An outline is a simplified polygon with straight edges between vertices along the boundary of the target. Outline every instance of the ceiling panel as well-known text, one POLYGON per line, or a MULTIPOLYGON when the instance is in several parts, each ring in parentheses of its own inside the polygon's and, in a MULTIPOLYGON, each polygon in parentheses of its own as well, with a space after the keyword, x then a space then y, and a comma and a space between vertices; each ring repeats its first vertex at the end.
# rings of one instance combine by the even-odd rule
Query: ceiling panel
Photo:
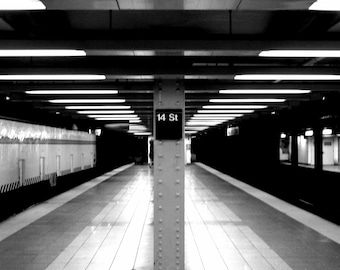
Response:
POLYGON ((315 1, 313 0, 254 0, 242 0, 239 5, 237 9, 248 10, 308 10, 308 7, 312 5, 315 1))
POLYGON ((114 10, 118 9, 118 6, 116 1, 106 0, 71 0, 73 1, 67 0, 45 0, 41 1, 43 2, 48 10, 97 10, 95 9, 102 10, 114 10))

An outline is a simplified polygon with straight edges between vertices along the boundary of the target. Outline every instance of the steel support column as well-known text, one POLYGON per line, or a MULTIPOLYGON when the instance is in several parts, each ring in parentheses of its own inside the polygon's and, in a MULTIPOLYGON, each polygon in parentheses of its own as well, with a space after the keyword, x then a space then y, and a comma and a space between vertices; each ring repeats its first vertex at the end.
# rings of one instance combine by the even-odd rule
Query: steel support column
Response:
MULTIPOLYGON (((165 109, 173 109, 182 111, 181 127, 182 138, 178 140, 159 140, 155 137, 154 144, 154 270, 184 270, 184 164, 184 119, 185 97, 183 87, 174 80, 168 80, 157 84, 155 88, 154 97, 154 110, 165 109)), ((154 135, 157 131, 156 120, 154 120, 154 135)))

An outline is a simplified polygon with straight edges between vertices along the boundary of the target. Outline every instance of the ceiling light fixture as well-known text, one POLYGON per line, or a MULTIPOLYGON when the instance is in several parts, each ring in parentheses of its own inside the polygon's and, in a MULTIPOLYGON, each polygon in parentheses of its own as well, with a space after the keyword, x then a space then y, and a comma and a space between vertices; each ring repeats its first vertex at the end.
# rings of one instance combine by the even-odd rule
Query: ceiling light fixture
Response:
POLYGON ((191 120, 231 120, 236 118, 234 117, 212 117, 214 116, 208 117, 200 117, 196 116, 198 117, 192 117, 191 120))
MULTIPOLYGON (((53 50, 45 49, 41 50, 35 49, 37 50, 0 50, 0 57, 65 57, 82 56, 86 56, 86 52, 83 50, 62 50, 64 49, 58 50, 59 49, 53 50)), ((10 0, 14 2, 16 1, 14 0, 10 0)))
POLYGON ((263 109, 268 107, 269 106, 261 105, 206 105, 201 108, 206 109, 263 109))
POLYGON ((105 106, 68 106, 64 107, 67 109, 74 110, 122 110, 129 109, 132 107, 130 106, 107 106, 103 105, 105 106))
POLYGON ((54 103, 124 103, 125 101, 125 99, 55 99, 53 100, 49 100, 49 102, 54 103))
POLYGON ((9 0, 5 1, 0 1, 0 10, 44 10, 47 8, 46 7, 41 1, 35 0, 9 0))
POLYGON ((153 134, 150 132, 135 132, 134 135, 139 136, 150 136, 153 134))
POLYGON ((252 113, 255 111, 253 110, 198 110, 197 113, 202 114, 230 114, 235 113, 233 114, 238 113, 252 113))
POLYGON ((285 99, 210 99, 209 102, 214 103, 250 103, 276 103, 285 102, 285 99))
POLYGON ((185 126, 185 130, 192 130, 201 131, 206 129, 209 127, 201 126, 196 126, 198 127, 192 126, 185 126))
POLYGON ((264 57, 340 57, 340 50, 266 50, 268 51, 263 51, 259 53, 259 56, 264 57))
POLYGON ((135 112, 132 110, 90 110, 86 111, 77 111, 78 114, 132 114, 135 112))
POLYGON ((129 122, 131 120, 140 120, 137 118, 126 118, 128 117, 123 118, 107 117, 104 118, 98 117, 93 118, 96 120, 103 121, 120 121, 129 122))
POLYGON ((290 89, 237 89, 235 90, 220 90, 219 93, 222 94, 304 94, 312 92, 310 90, 290 89))
POLYGON ((334 0, 318 0, 312 4, 309 8, 309 10, 330 11, 340 11, 340 4, 338 1, 334 0))
POLYGON ((114 115, 86 115, 87 117, 94 118, 108 118, 125 119, 141 119, 136 115, 116 115, 112 114, 114 115))
POLYGON ((223 117, 221 118, 226 117, 239 117, 244 115, 242 114, 194 114, 193 118, 194 117, 223 117))
POLYGON ((274 81, 279 80, 331 80, 340 80, 340 75, 329 74, 244 74, 242 75, 235 75, 234 79, 237 80, 270 80, 274 81))
POLYGON ((191 121, 186 123, 187 126, 213 126, 223 123, 223 121, 209 121, 211 122, 205 121, 195 121, 193 122, 191 121))
POLYGON ((219 118, 209 119, 205 118, 199 119, 195 118, 192 118, 186 122, 223 122, 226 120, 222 118, 218 119, 219 118))
POLYGON ((31 75, 33 74, 27 75, 6 75, 2 74, 1 76, 0 74, 0 80, 10 80, 14 81, 19 80, 53 80, 72 80, 70 81, 77 80, 105 80, 106 76, 105 75, 87 74, 73 74, 43 75, 31 75))
POLYGON ((73 95, 82 94, 86 95, 91 94, 118 94, 118 91, 116 90, 29 90, 24 92, 27 94, 48 95, 50 94, 51 95, 73 95))

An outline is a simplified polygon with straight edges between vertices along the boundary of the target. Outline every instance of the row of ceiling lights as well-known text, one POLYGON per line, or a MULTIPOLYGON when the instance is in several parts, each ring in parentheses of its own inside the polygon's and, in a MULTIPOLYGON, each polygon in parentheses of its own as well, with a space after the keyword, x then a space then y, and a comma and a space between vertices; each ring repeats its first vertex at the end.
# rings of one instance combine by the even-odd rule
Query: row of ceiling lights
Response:
MULTIPOLYGON (((0 4, 0 10, 45 10, 46 8, 42 1, 36 0, 9 0, 5 1, 1 1, 0 4)), ((340 10, 340 3, 334 0, 317 0, 308 8, 311 10, 318 10, 331 11, 340 10)))
MULTIPOLYGON (((267 105, 244 105, 247 103, 259 103, 263 104, 272 103, 280 103, 285 102, 285 99, 269 98, 264 99, 262 98, 248 98, 244 99, 211 99, 209 103, 246 103, 241 105, 207 105, 203 106, 203 110, 198 110, 191 118, 186 124, 187 125, 186 129, 192 134, 202 131, 212 126, 220 125, 236 118, 241 117, 245 114, 249 114, 259 109, 263 109, 267 107, 267 105)), ((282 89, 268 90, 252 89, 246 90, 238 89, 236 90, 220 90, 219 93, 222 94, 264 94, 268 95, 283 94, 306 94, 311 92, 310 90, 290 89, 282 89)))
MULTIPOLYGON (((206 126, 215 125, 241 116, 245 113, 251 113, 254 111, 216 111, 212 112, 203 110, 194 115, 191 120, 187 123, 187 129, 191 131, 195 126, 194 121, 202 123, 210 120, 210 124, 206 123, 206 126)), ((236 75, 234 80, 340 80, 340 75, 301 75, 293 74, 289 75, 283 74, 246 74, 244 75, 236 75)), ((105 75, 87 74, 78 74, 74 75, 66 74, 64 75, 0 75, 0 80, 102 80, 106 79, 105 75)), ((19 57, 49 56, 53 57, 62 56, 86 56, 86 52, 82 50, 0 50, 0 56, 8 57, 21 56, 19 57)), ((271 57, 297 57, 297 52, 301 52, 300 57, 316 57, 320 56, 329 57, 340 57, 340 51, 278 51, 272 50, 260 53, 260 56, 271 57)), ((309 93, 309 90, 287 89, 266 90, 254 89, 237 89, 235 90, 220 90, 220 94, 300 94, 309 93)), ((118 90, 41 90, 33 91, 26 91, 27 94, 117 94, 118 90)), ((133 115, 133 111, 127 112, 117 115, 117 110, 113 116, 103 112, 92 111, 87 116, 100 120, 128 120, 135 123, 141 120, 137 115, 133 115)), ((124 103, 125 99, 54 99, 49 102, 56 103, 124 103)), ((215 103, 242 103, 246 102, 271 103, 284 102, 286 99, 211 99, 210 102, 215 103)), ((220 107, 215 107, 211 106, 210 109, 221 109, 223 105, 217 105, 220 107)), ((202 124, 197 128, 202 129, 202 124)), ((253 107, 254 110, 260 107, 253 107)), ((80 111, 79 114, 86 114, 80 111)), ((245 105, 238 105, 239 107, 245 105)))

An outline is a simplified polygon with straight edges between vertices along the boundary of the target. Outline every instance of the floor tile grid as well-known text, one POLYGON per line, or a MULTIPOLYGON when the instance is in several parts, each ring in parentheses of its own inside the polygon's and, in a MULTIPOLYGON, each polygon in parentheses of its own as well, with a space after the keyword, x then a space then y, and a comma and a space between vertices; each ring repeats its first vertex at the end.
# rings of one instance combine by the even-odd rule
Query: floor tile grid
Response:
POLYGON ((152 197, 153 199, 152 191, 152 189, 150 193, 150 198, 149 205, 144 223, 138 251, 138 255, 135 262, 133 269, 142 270, 148 270, 152 269, 154 263, 153 238, 153 202, 152 197))
MULTIPOLYGON (((80 263, 78 266, 71 262, 74 257, 74 262, 78 258, 82 258, 84 262, 87 258, 92 257, 88 254, 84 254, 85 260, 81 255, 83 251, 81 251, 81 247, 86 247, 86 242, 92 234, 97 233, 96 229, 97 230, 103 231, 103 229, 100 229, 100 222, 99 218, 102 217, 104 221, 109 221, 106 230, 107 232, 106 237, 110 236, 111 229, 114 223, 119 221, 119 218, 123 212, 127 207, 132 200, 130 202, 129 200, 134 194, 133 190, 137 191, 139 187, 134 184, 139 179, 136 179, 127 183, 127 187, 122 189, 116 196, 116 202, 110 202, 109 205, 104 208, 94 219, 91 225, 86 227, 79 235, 58 257, 49 267, 48 269, 64 269, 69 263, 69 267, 77 267, 75 269, 85 269, 86 267, 85 263, 80 263), (103 211, 107 211, 107 207, 112 207, 105 217, 103 211), (109 215, 110 219, 106 220, 109 215)), ((125 232, 123 230, 119 235, 116 230, 113 237, 117 237, 125 232)), ((97 240, 103 235, 102 231, 97 239, 97 240)))
MULTIPOLYGON (((291 270, 291 267, 268 246, 250 227, 235 223, 235 224, 232 223, 228 225, 221 225, 227 235, 231 238, 232 237, 231 233, 232 231, 238 235, 237 239, 241 239, 241 241, 234 241, 235 245, 239 250, 240 254, 244 254, 245 260, 248 257, 248 261, 249 265, 256 269, 262 269, 274 267, 274 269, 280 269, 291 270), (252 256, 246 256, 247 254, 252 254, 252 256), (267 262, 263 261, 264 258, 267 262)), ((204 188, 205 186, 203 182, 198 180, 198 184, 202 184, 202 190, 206 191, 208 194, 212 194, 217 200, 217 205, 222 208, 222 218, 224 215, 231 216, 233 222, 241 222, 241 219, 234 214, 224 203, 220 201, 212 191, 207 188, 209 187, 204 188)))
POLYGON ((128 270, 134 269, 134 266, 136 262, 143 232, 150 204, 151 193, 150 190, 150 179, 146 179, 142 180, 146 182, 146 184, 140 197, 138 201, 138 204, 130 221, 122 242, 110 269, 115 270, 115 269, 128 270))
MULTIPOLYGON (((212 191, 199 180, 197 178, 195 182, 198 188, 199 197, 207 199, 206 206, 211 212, 217 222, 221 224, 220 228, 223 228, 224 234, 221 232, 217 233, 218 226, 206 225, 211 228, 211 234, 216 236, 214 239, 221 250, 232 239, 233 246, 228 244, 228 248, 224 248, 224 252, 221 253, 230 269, 248 268, 242 261, 242 257, 250 265, 252 269, 291 269, 276 253, 272 251, 268 245, 247 226, 239 225, 235 225, 231 223, 227 225, 223 225, 227 221, 226 217, 227 217, 234 222, 240 222, 241 220, 228 208, 221 202, 218 199, 212 191), (224 238, 225 234, 228 238, 224 238), (242 232, 248 232, 246 234, 242 232), (234 249, 236 246, 237 250, 234 249)), ((207 223, 207 217, 201 218, 207 223)), ((199 209, 204 209, 202 205, 199 209)))
POLYGON ((134 164, 128 164, 114 170, 96 178, 75 188, 53 198, 45 202, 28 209, 21 213, 7 220, 0 223, 0 241, 1 241, 25 227, 27 226, 36 220, 51 212, 67 202, 73 199, 81 194, 113 176, 131 167, 134 164))
MULTIPOLYGON (((144 183, 140 182, 136 184, 137 179, 131 186, 130 193, 127 198, 124 198, 124 204, 126 201, 126 206, 122 210, 118 218, 115 222, 111 228, 109 228, 109 232, 113 231, 116 235, 116 224, 120 224, 124 228, 121 232, 120 237, 114 236, 114 240, 115 239, 119 241, 112 241, 113 239, 111 237, 107 238, 111 240, 109 245, 114 248, 110 250, 112 251, 111 256, 107 256, 104 262, 111 262, 109 266, 111 266, 115 262, 120 251, 125 238, 128 234, 129 227, 133 221, 133 218, 137 210, 140 201, 145 189, 144 183)), ((87 265, 80 269, 85 269, 94 260, 95 256, 100 249, 106 239, 106 236, 96 250, 95 254, 88 254, 89 261, 87 265)), ((75 269, 77 261, 75 261, 75 265, 72 265, 72 260, 71 263, 66 269, 75 269)), ((103 261, 100 261, 99 269, 103 269, 103 261)), ((115 217, 117 210, 116 209, 112 209, 115 217)), ((105 250, 107 250, 107 244, 105 250)), ((93 262, 91 267, 93 267, 93 262)))
MULTIPOLYGON (((211 242, 213 242, 215 247, 210 246, 210 249, 215 250, 224 261, 224 265, 222 269, 250 269, 249 267, 231 241, 227 236, 213 215, 209 210, 211 199, 208 195, 202 192, 202 185, 197 182, 193 175, 187 174, 186 181, 187 179, 186 191, 186 204, 187 202, 186 211, 189 213, 193 212, 198 214, 196 218, 200 220, 201 226, 205 227, 211 242)), ((199 241, 201 238, 200 234, 194 234, 195 241, 199 241)), ((204 269, 213 269, 214 265, 209 265, 204 269)), ((194 221, 189 219, 188 222, 191 223, 194 221)), ((192 227, 196 226, 196 224, 191 224, 192 227)), ((219 270, 220 268, 214 268, 219 270)), ((201 244, 204 245, 204 242, 201 244)))
POLYGON ((189 224, 192 233, 200 256, 200 260, 202 261, 204 269, 208 270, 209 269, 223 269, 227 270, 228 269, 219 252, 215 243, 211 237, 209 231, 192 201, 189 196, 190 196, 188 192, 186 192, 186 198, 185 205, 187 220, 189 224))

